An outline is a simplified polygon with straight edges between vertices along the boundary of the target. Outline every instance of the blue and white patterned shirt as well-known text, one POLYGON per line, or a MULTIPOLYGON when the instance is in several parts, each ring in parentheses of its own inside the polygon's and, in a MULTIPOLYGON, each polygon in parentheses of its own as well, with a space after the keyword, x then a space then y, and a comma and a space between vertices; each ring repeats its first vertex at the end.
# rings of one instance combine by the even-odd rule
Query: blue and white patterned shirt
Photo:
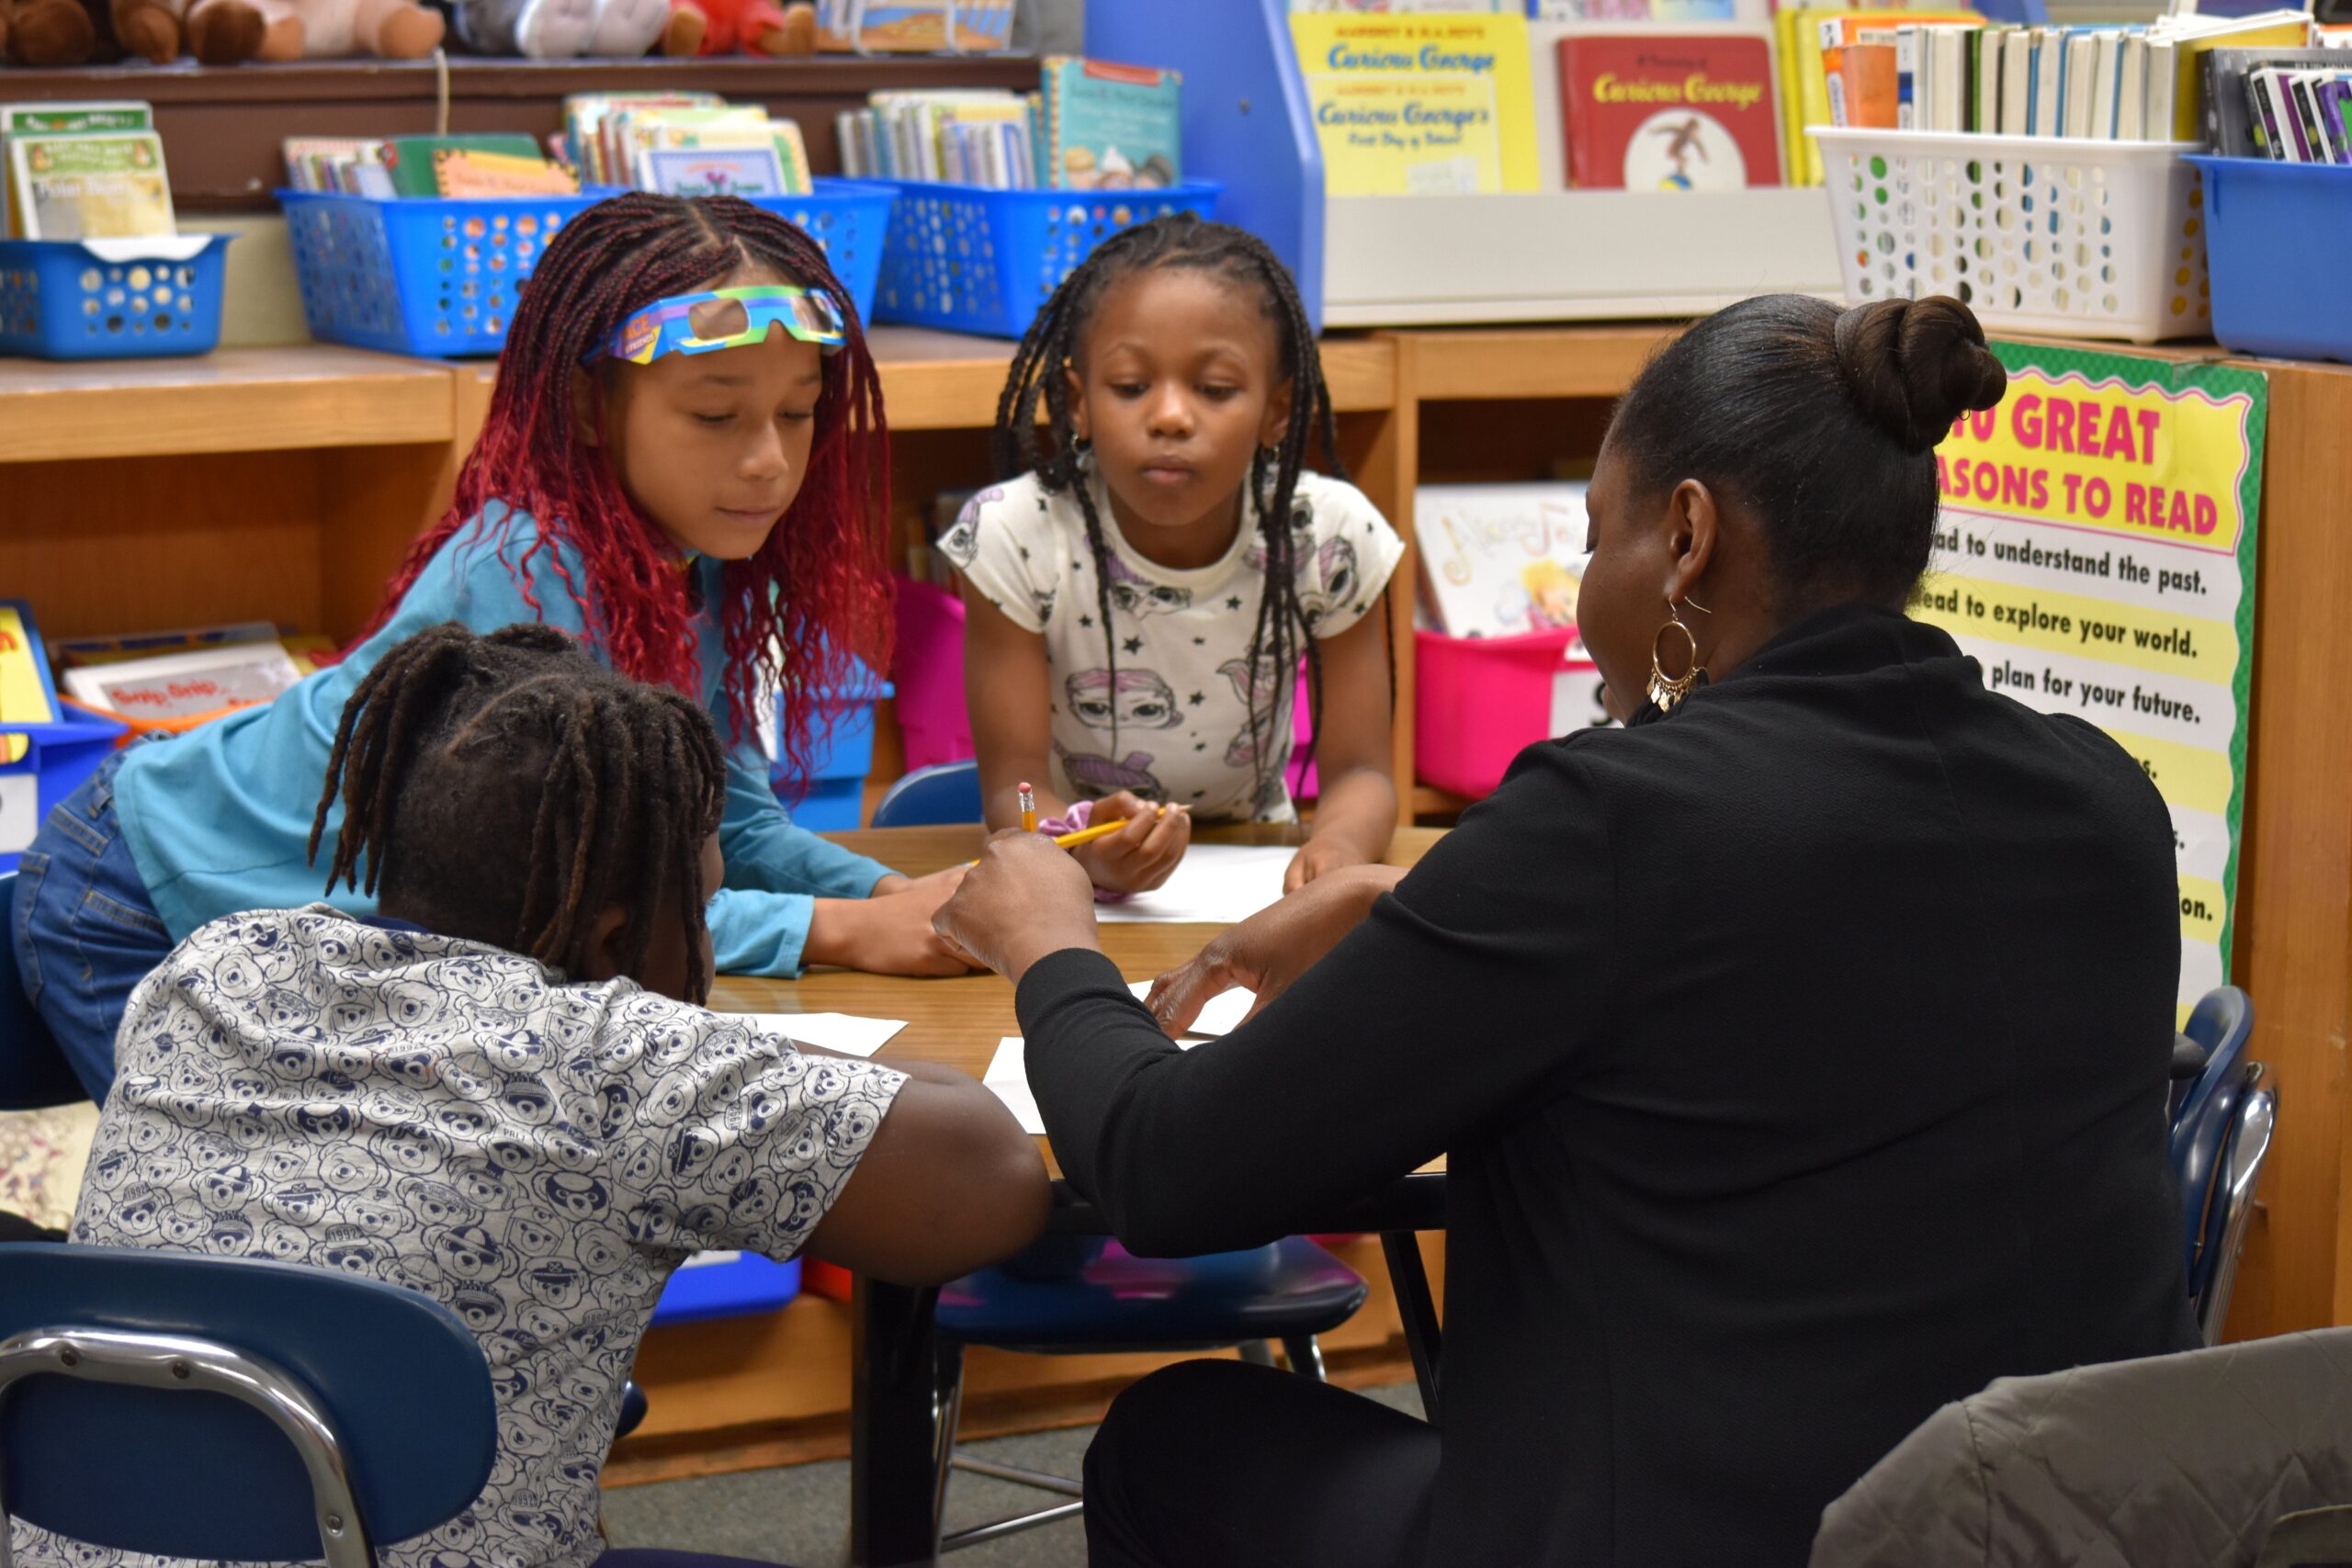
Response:
MULTIPOLYGON (((409 1287, 449 1304, 475 1332, 491 1363, 499 1412, 498 1453, 488 1485, 471 1508, 443 1528, 379 1552, 387 1568, 575 1568, 598 1557, 598 1477, 641 1333, 671 1271, 695 1250, 741 1247, 784 1260, 797 1251, 847 1180, 905 1077, 871 1064, 800 1054, 788 1040, 623 982, 575 986, 534 960, 481 943, 370 925, 321 906, 233 915, 198 929, 132 994, 118 1044, 118 1076, 100 1123, 70 1234, 73 1242, 262 1258, 348 1270, 409 1287)), ((51 1568, 142 1568, 160 1560, 68 1544, 19 1522, 12 1539, 18 1563, 51 1568)))

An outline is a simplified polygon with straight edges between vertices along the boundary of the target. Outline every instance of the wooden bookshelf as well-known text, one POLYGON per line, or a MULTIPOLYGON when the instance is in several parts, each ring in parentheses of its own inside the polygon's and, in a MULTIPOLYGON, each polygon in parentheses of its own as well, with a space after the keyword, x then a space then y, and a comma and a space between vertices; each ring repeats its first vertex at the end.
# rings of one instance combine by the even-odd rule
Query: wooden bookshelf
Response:
POLYGON ((449 442, 453 435, 451 379, 445 368, 400 358, 322 344, 290 348, 228 350, 201 357, 58 364, 0 357, 0 463, 158 457, 449 442))

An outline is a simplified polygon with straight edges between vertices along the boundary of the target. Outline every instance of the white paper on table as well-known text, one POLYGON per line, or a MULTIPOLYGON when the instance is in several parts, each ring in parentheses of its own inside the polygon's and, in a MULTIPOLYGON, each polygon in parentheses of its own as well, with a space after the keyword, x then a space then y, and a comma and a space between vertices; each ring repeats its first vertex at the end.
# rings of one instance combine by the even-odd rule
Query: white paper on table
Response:
MULTIPOLYGON (((982 1085, 995 1094, 1014 1114, 1023 1131, 1034 1135, 1044 1135, 1046 1131, 1037 1103, 1026 1077, 1023 1037, 1002 1037, 984 1073, 982 1085)), ((1201 1042, 1190 1039, 1177 1042, 1181 1049, 1188 1049, 1201 1042)))
POLYGON ((904 1021, 873 1018, 832 1012, 796 1014, 752 1013, 739 1015, 751 1024, 768 1032, 781 1034, 800 1043, 854 1057, 869 1058, 906 1026, 904 1021))
MULTIPOLYGON (((1255 1000, 1255 992, 1235 987, 1210 998, 1184 1037, 1189 1040, 1216 1038, 1231 1032, 1238 1027, 1255 1000)), ((1129 987, 1139 1000, 1147 999, 1154 981, 1133 982, 1129 987)))
POLYGON ((1236 924, 1280 900, 1283 875, 1297 849, 1294 846, 1192 844, 1166 885, 1119 903, 1097 905, 1097 919, 1104 923, 1129 922, 1236 924))

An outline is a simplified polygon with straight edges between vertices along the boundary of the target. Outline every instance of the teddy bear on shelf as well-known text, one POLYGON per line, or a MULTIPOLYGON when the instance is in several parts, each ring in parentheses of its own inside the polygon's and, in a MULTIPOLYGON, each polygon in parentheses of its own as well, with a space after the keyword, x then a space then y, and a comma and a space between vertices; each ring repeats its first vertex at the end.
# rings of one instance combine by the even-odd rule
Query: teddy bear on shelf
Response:
POLYGON ((443 41, 446 27, 442 14, 413 0, 254 0, 268 18, 267 35, 260 51, 262 59, 277 62, 363 55, 384 59, 414 59, 430 55, 443 41))
POLYGON ((116 62, 133 54, 161 65, 178 58, 184 45, 205 65, 230 65, 255 57, 267 24, 250 0, 0 0, 8 59, 17 64, 51 68, 116 62))
POLYGON ((815 8, 805 0, 781 5, 773 0, 669 0, 670 15, 662 38, 662 53, 672 57, 723 54, 741 51, 776 57, 809 56, 817 51, 818 30, 815 8))
POLYGON ((458 40, 471 53, 489 56, 520 56, 537 60, 566 59, 585 55, 605 58, 641 58, 662 35, 670 17, 670 0, 458 0, 452 16, 458 40))

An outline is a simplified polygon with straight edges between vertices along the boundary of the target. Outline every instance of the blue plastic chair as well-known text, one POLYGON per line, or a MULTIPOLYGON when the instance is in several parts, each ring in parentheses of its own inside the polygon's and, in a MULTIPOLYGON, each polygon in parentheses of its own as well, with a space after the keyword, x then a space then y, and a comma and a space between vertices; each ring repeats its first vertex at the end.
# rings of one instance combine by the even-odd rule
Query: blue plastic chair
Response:
POLYGON ((378 1543, 405 1540, 450 1519, 479 1496, 494 1461, 496 1412, 488 1367, 476 1339, 448 1308, 421 1293, 372 1280, 266 1260, 198 1257, 154 1250, 27 1244, 8 1247, 0 1275, 0 1496, 8 1514, 80 1542, 162 1556, 237 1561, 325 1560, 331 1568, 367 1568, 378 1543))
POLYGON ((2266 1068, 2245 1057, 2253 1022, 2250 999, 2237 987, 2222 987, 2209 993, 2192 1011, 2182 1038, 2204 1052, 2204 1064, 2174 1110, 2170 1131, 2170 1154, 2182 1201, 2186 1272, 2192 1307, 2204 1344, 2217 1344, 2221 1336, 2254 1197, 2271 1142, 2278 1105, 2277 1089, 2265 1083, 2266 1068))
POLYGON ((13 904, 19 874, 12 871, 0 875, 0 1110, 29 1110, 80 1101, 90 1098, 23 988, 14 949, 13 904))
POLYGON ((876 807, 872 825, 876 829, 966 824, 981 821, 984 816, 977 761, 968 760, 934 765, 908 773, 894 782, 876 807))

